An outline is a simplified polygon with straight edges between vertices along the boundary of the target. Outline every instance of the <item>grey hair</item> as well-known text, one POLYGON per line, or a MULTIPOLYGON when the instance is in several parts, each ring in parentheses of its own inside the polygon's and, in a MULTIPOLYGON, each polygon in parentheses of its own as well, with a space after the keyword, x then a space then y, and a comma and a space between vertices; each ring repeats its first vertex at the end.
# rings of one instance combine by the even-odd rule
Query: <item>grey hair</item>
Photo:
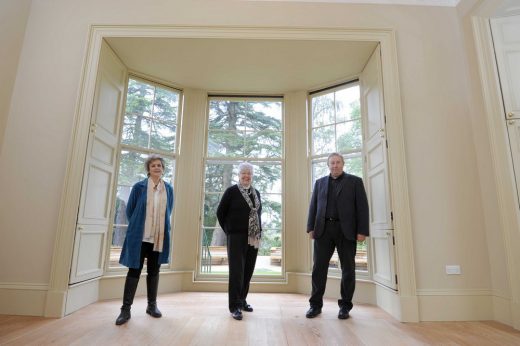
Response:
POLYGON ((329 154, 327 160, 327 165, 328 165, 331 158, 333 157, 337 157, 341 158, 343 164, 345 163, 344 158, 341 154, 337 152, 332 152, 334 153, 329 154))
POLYGON ((238 172, 239 174, 244 171, 247 170, 249 170, 253 175, 254 171, 253 165, 247 162, 243 162, 239 164, 238 168, 238 172))
POLYGON ((147 174, 147 176, 150 176, 150 164, 154 161, 159 160, 161 163, 164 171, 166 170, 166 166, 165 161, 162 157, 156 154, 150 154, 146 160, 144 164, 147 174))

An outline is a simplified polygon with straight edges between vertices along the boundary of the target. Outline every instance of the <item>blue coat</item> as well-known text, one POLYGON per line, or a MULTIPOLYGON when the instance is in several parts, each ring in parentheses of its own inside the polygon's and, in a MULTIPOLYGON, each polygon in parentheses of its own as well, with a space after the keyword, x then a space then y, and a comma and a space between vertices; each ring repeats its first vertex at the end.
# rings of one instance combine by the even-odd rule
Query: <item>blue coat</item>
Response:
MULTIPOLYGON (((147 188, 148 178, 136 183, 132 188, 126 208, 126 212, 129 223, 120 258, 119 263, 130 268, 140 268, 140 255, 146 216, 147 188)), ((170 252, 170 218, 174 202, 173 188, 169 183, 165 182, 167 196, 167 200, 165 220, 163 248, 159 256, 159 264, 168 263, 170 252)))

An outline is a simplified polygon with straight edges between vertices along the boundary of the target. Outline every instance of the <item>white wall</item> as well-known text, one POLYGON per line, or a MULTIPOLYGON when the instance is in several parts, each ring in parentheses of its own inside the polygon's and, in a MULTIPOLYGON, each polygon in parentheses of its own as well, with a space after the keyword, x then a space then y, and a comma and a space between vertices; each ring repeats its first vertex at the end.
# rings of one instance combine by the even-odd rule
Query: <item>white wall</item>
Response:
MULTIPOLYGON (((481 185, 481 177, 485 178, 491 173, 478 158, 486 147, 476 152, 473 123, 475 115, 471 104, 477 96, 466 71, 467 52, 457 10, 450 8, 369 5, 214 1, 177 1, 93 0, 88 2, 63 0, 35 0, 32 6, 15 86, 0 165, 0 190, 2 194, 0 213, 0 227, 4 241, 0 245, 0 261, 6 263, 24 250, 24 266, 0 266, 0 278, 4 283, 15 282, 31 284, 48 283, 67 157, 90 24, 144 24, 286 26, 305 27, 390 28, 396 31, 409 187, 414 244, 416 280, 419 293, 432 294, 455 291, 487 290, 492 288, 488 248, 486 244, 486 220, 492 226, 485 216, 481 188, 494 189, 489 185, 481 185), (446 276, 444 271, 445 264, 461 264, 462 276, 446 276)), ((296 263, 287 263, 290 268, 303 268, 307 266, 296 263)), ((178 229, 177 232, 198 232, 194 224, 192 229, 178 229)), ((291 165, 306 164, 288 160, 291 165)), ((287 232, 304 232, 299 229, 291 229, 287 232)), ((302 198, 298 196, 287 196, 291 199, 302 198)), ((290 261, 299 261, 295 255, 290 261)))
POLYGON ((468 81, 466 86, 470 115, 468 125, 473 132, 473 140, 477 153, 477 162, 482 196, 483 214, 486 232, 486 238, 490 260, 492 289, 496 295, 507 297, 511 294, 507 274, 507 264, 504 252, 503 235, 496 225, 500 225, 495 179, 491 167, 492 158, 489 140, 489 131, 485 117, 482 91, 476 58, 476 50, 471 23, 472 8, 474 11, 480 5, 478 1, 466 1, 466 3, 475 3, 473 7, 469 6, 468 11, 460 12, 462 33, 465 38, 464 42, 467 53, 467 63, 466 72, 468 81))
POLYGON ((31 0, 3 0, 0 4, 0 79, 0 118, 0 154, 2 147, 5 127, 7 120, 11 97, 15 81, 19 57, 23 42, 26 24, 28 19, 31 0))

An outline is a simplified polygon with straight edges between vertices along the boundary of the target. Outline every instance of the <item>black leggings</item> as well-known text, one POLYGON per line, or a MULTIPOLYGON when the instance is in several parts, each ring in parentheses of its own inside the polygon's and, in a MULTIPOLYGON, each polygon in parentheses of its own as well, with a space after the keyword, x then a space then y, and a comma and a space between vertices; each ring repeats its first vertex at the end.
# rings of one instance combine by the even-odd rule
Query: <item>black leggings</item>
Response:
POLYGON ((154 244, 146 242, 142 242, 140 254, 140 264, 139 268, 131 268, 130 267, 126 277, 139 278, 144 264, 144 259, 147 258, 147 274, 150 276, 154 276, 158 275, 160 267, 159 258, 159 252, 153 250, 154 244))

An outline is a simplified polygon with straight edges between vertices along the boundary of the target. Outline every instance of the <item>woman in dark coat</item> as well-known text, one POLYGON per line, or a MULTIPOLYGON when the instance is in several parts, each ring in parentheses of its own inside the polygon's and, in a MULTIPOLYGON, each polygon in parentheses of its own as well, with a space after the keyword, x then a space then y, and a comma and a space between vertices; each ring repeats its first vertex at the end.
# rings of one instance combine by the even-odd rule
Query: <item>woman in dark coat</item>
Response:
POLYGON ((248 304, 246 300, 257 257, 261 234, 261 208, 260 193, 251 185, 253 176, 253 166, 248 163, 241 163, 239 167, 239 183, 228 188, 224 193, 217 209, 218 220, 227 237, 227 246, 229 269, 229 279, 228 296, 229 310, 233 318, 237 320, 242 320, 242 310, 252 312, 253 308, 248 304))
POLYGON ((147 258, 147 291, 148 303, 146 312, 152 316, 158 318, 162 316, 156 302, 159 279, 159 271, 161 263, 168 263, 170 251, 170 218, 174 200, 173 187, 162 179, 165 168, 164 159, 157 155, 150 155, 144 164, 149 177, 137 183, 132 188, 126 209, 126 213, 129 223, 119 262, 123 265, 129 267, 125 283, 123 301, 121 312, 116 321, 116 325, 125 324, 131 317, 130 310, 138 284, 145 258, 147 258))

